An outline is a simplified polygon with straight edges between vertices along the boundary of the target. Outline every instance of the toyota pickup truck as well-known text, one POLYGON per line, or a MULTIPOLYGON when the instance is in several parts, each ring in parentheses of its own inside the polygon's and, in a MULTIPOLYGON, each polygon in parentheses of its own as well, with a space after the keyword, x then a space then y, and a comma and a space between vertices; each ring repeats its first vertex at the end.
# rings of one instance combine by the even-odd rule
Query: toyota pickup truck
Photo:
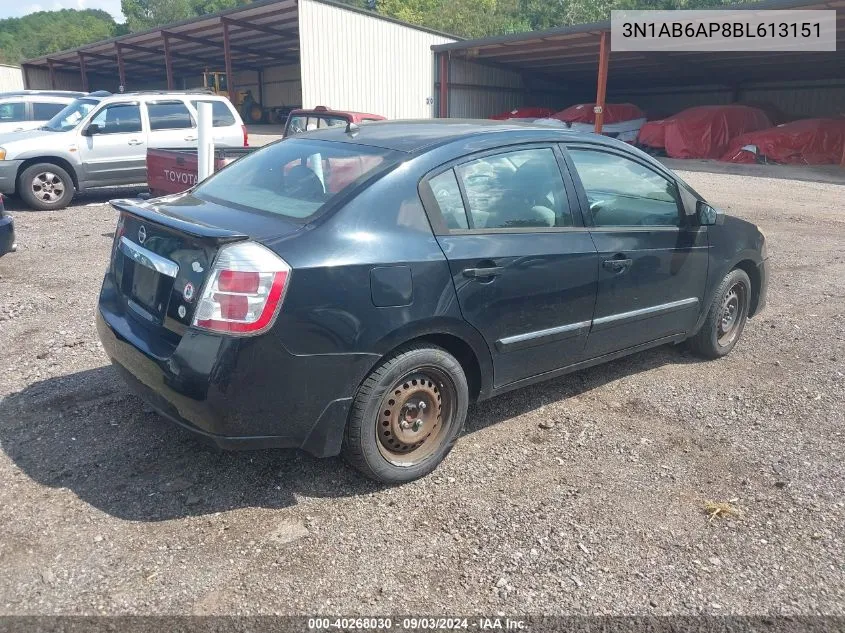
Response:
MULTIPOLYGON (((147 178, 151 197, 156 197, 183 192, 197 184, 198 158, 196 150, 168 149, 157 149, 149 148, 147 154, 147 178)), ((290 112, 287 120, 282 139, 313 130, 351 124, 358 124, 385 119, 380 115, 347 111, 332 110, 324 106, 318 106, 313 109, 297 109, 290 112)), ((238 148, 215 150, 214 172, 257 148, 238 148)))
MULTIPOLYGON (((198 152, 193 149, 156 149, 150 148, 147 152, 147 179, 151 197, 158 197, 184 191, 197 184, 198 164, 198 152)), ((238 158, 258 148, 243 147, 245 148, 225 148, 215 149, 214 164, 214 171, 221 169, 238 158)))

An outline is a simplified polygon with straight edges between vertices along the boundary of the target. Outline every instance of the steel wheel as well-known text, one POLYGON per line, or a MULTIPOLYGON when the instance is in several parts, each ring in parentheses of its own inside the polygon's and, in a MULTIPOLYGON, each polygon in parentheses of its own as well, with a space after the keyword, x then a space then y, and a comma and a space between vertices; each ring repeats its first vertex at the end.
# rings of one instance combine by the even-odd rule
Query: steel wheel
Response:
POLYGON ((720 346, 727 346, 733 343, 741 331, 748 303, 746 285, 740 282, 736 282, 731 286, 723 297, 720 316, 717 326, 717 339, 720 346))
POLYGON ((37 174, 33 179, 31 185, 32 191, 35 197, 47 203, 55 203, 61 199, 65 193, 65 187, 61 178, 53 172, 46 171, 37 174))
POLYGON ((408 374, 394 384, 382 400, 376 433, 378 449, 383 458, 395 466, 415 466, 438 449, 454 423, 455 413, 456 387, 448 375, 439 369, 425 366, 408 374))

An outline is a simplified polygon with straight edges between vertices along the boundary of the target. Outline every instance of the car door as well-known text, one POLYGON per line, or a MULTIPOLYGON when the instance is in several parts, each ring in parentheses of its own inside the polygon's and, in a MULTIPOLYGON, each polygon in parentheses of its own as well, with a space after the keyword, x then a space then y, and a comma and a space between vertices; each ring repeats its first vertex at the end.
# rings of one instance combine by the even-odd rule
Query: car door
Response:
POLYGON ((196 121, 184 101, 171 99, 160 101, 154 101, 145 103, 149 125, 148 146, 154 149, 188 149, 197 147, 198 134, 196 121))
POLYGON ((106 105, 97 111, 83 129, 79 149, 86 185, 91 186, 129 184, 146 182, 146 158, 147 136, 142 120, 139 102, 120 102, 106 105))
POLYGON ((583 226, 572 183, 556 149, 549 145, 530 145, 484 153, 442 167, 422 181, 420 191, 432 221, 438 241, 448 261, 463 317, 481 333, 490 348, 494 365, 494 386, 499 387, 580 361, 594 306, 597 283, 597 255, 588 231, 583 226))
POLYGON ((593 321, 587 341, 586 355, 592 358, 690 331, 699 316, 706 286, 708 263, 708 231, 685 214, 677 181, 645 161, 625 151, 592 145, 567 144, 567 152, 579 190, 585 217, 599 256, 598 290, 593 321))

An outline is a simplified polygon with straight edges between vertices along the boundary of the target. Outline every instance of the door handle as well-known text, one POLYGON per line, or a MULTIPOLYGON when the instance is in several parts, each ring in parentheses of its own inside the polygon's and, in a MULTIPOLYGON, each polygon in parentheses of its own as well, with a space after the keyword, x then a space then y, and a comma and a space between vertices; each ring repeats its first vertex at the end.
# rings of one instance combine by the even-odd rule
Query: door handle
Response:
POLYGON ((632 259, 626 258, 611 258, 603 261, 603 267, 607 270, 617 273, 623 272, 633 264, 632 259))
POLYGON ((128 144, 133 146, 142 145, 143 143, 143 141, 135 139, 133 139, 128 141, 128 144))
POLYGON ((187 136, 183 139, 186 141, 190 142, 197 141, 197 137, 195 136, 187 136))
POLYGON ((463 276, 470 278, 488 278, 500 275, 505 269, 501 267, 492 266, 494 267, 474 268, 468 268, 463 270, 463 276))

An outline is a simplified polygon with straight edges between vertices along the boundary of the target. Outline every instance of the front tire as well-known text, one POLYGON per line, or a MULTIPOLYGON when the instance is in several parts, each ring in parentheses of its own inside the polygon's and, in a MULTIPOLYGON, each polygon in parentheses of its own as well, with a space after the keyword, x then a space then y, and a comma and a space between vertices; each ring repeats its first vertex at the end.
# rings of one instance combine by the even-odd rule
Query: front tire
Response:
POLYGON ((405 483, 422 477, 433 471, 452 449, 464 426, 469 399, 466 375, 460 363, 442 348, 418 345, 401 350, 388 358, 375 368, 360 387, 353 404, 343 441, 342 455, 351 465, 368 477, 387 484, 405 483))
POLYGON ((75 187, 72 179, 68 172, 61 167, 51 163, 33 164, 22 172, 18 181, 18 191, 20 196, 29 207, 36 210, 56 210, 65 208, 69 205, 75 193, 75 187))
POLYGON ((713 359, 724 357, 734 348, 744 329, 750 309, 751 285, 749 277, 743 270, 733 269, 721 282, 708 311, 705 321, 698 333, 689 340, 690 347, 696 353, 706 358, 713 359))

